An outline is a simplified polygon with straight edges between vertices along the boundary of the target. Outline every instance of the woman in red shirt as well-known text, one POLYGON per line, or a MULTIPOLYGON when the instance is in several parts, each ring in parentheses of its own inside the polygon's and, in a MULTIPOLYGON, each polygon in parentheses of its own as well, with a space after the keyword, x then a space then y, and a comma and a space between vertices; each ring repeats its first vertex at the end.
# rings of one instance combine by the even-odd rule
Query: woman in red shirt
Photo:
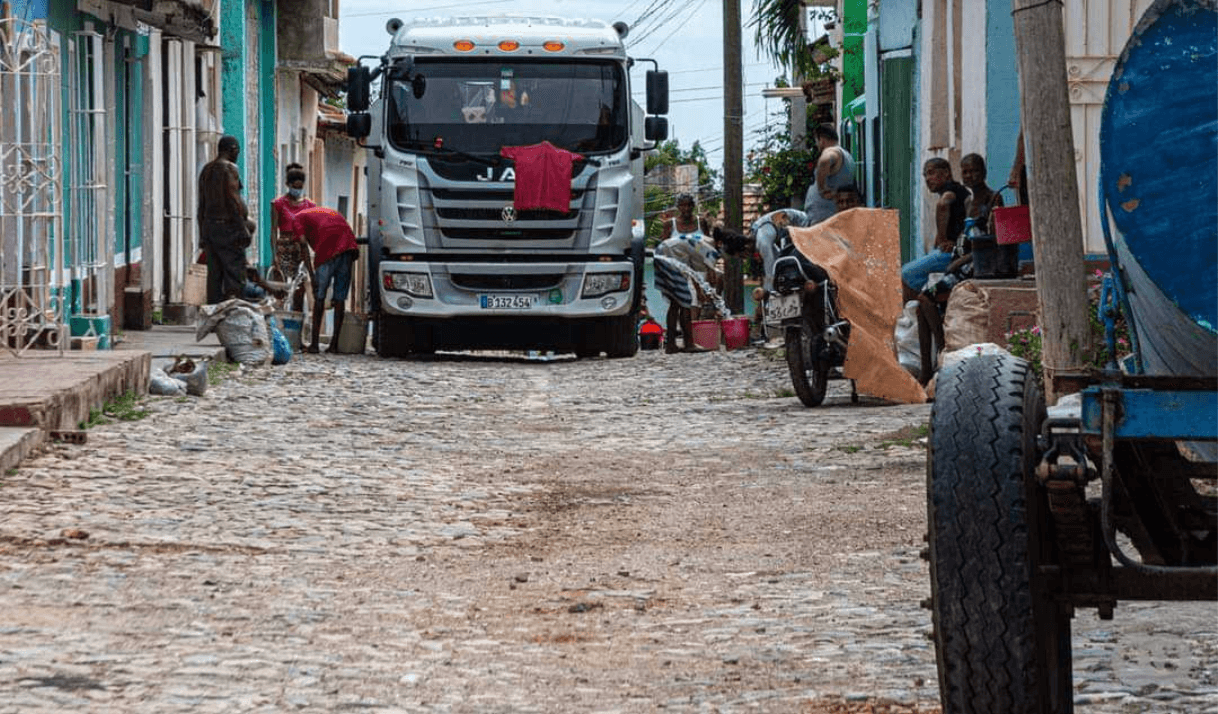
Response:
MULTIPOLYGON (((292 237, 283 233, 279 227, 292 224, 291 217, 306 209, 316 207, 315 203, 304 197, 304 186, 306 175, 302 166, 297 163, 290 163, 286 169, 286 193, 272 201, 272 248, 274 252, 272 266, 279 274, 281 280, 290 281, 294 278, 306 256, 303 245, 292 237)), ((304 286, 300 286, 292 297, 292 309, 298 311, 302 310, 304 299, 304 286)))

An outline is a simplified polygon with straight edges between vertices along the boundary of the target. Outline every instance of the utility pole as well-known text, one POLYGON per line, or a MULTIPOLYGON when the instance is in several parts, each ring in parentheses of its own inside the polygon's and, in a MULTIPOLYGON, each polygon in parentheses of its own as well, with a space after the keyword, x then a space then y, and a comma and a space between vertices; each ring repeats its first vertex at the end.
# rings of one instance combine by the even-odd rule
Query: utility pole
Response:
MULTIPOLYGON (((743 121, 741 23, 740 0, 724 0, 723 9, 724 32, 723 53, 724 79, 724 206, 725 226, 734 230, 743 230, 743 188, 743 121)), ((725 266, 724 298, 728 308, 736 315, 744 311, 742 257, 726 257, 725 266)))
POLYGON ((1090 347, 1089 309, 1084 271, 1083 239, 1067 83, 1062 4, 1037 0, 1012 0, 1019 78, 1022 129, 1029 179, 1029 200, 1032 222, 1046 396, 1050 405, 1063 393, 1054 381, 1059 375, 1083 371, 1085 355, 1090 347))

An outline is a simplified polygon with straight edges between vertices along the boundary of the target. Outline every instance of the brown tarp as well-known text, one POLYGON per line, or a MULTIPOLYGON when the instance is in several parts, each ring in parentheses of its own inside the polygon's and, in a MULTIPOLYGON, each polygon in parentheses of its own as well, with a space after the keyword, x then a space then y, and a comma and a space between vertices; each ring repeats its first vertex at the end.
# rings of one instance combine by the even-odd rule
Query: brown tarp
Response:
POLYGON ((855 208, 835 215, 823 222, 808 228, 791 228, 790 233, 797 248, 812 261, 826 270, 838 288, 838 302, 841 315, 851 323, 851 333, 845 362, 842 370, 845 377, 855 380, 860 392, 898 403, 921 403, 926 401, 926 393, 914 377, 899 364, 894 339, 895 326, 903 308, 900 278, 900 255, 898 213, 895 209, 855 208))

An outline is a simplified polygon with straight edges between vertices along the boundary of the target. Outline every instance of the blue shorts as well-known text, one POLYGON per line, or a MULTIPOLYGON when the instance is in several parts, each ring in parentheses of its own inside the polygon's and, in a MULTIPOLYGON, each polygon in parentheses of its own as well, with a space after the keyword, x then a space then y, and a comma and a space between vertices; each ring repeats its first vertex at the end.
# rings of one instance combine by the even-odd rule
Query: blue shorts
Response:
POLYGON ((933 251, 904 265, 901 270, 901 278, 904 285, 919 293, 925 289, 931 273, 944 272, 952 260, 952 253, 934 249, 933 251))
POLYGON ((351 278, 351 268, 357 253, 349 251, 337 256, 317 267, 315 271, 315 279, 314 298, 318 301, 324 301, 329 288, 333 283, 333 294, 331 299, 336 302, 345 301, 349 294, 351 278))

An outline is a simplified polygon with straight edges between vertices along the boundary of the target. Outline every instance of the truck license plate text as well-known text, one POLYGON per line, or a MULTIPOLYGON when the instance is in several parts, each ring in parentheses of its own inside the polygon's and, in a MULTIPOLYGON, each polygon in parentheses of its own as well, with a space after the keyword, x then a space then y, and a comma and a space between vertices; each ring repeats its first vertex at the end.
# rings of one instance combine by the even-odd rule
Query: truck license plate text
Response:
POLYGON ((537 301, 537 295, 533 294, 498 295, 490 294, 480 295, 480 305, 482 309, 497 310, 528 310, 533 308, 537 301))

